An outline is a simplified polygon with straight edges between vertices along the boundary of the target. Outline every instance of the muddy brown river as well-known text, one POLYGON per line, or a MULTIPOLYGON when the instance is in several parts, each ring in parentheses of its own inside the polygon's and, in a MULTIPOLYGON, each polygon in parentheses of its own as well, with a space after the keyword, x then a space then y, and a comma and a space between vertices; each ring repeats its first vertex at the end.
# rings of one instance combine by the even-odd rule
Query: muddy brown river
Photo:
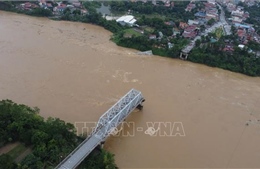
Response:
POLYGON ((115 154, 116 162, 120 168, 260 168, 260 79, 185 61, 154 56, 145 56, 137 55, 135 50, 119 47, 109 40, 111 33, 100 27, 87 24, 48 20, 50 19, 32 17, 5 12, 0 12, 0 99, 10 99, 16 102, 39 107, 42 116, 46 117, 50 116, 57 117, 74 124, 77 122, 87 124, 94 122, 122 96, 132 88, 140 90, 146 99, 143 111, 135 111, 126 120, 133 125, 120 132, 130 131, 131 135, 110 136, 105 143, 105 148, 115 154), (153 135, 146 130, 152 126, 155 131, 153 135))

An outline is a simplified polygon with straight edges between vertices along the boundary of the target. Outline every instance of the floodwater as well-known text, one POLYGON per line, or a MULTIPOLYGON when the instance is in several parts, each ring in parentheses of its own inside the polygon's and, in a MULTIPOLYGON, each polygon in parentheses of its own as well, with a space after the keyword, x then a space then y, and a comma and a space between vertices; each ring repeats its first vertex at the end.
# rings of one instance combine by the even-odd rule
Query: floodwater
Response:
MULTIPOLYGON (((133 127, 134 136, 118 136, 110 137, 105 144, 105 148, 115 154, 116 162, 120 168, 260 168, 260 78, 255 78, 215 68, 183 61, 155 56, 147 56, 135 55, 136 51, 119 47, 110 41, 111 33, 100 27, 86 24, 58 21, 52 21, 45 18, 32 17, 5 12, 0 12, 0 99, 10 99, 16 102, 39 107, 43 117, 54 116, 72 123, 79 122, 94 122, 122 96, 132 88, 140 90, 146 99, 143 111, 135 111, 128 117, 127 122, 134 122, 133 127), (147 128, 153 123, 157 133, 153 136, 148 135, 147 128), (163 127, 164 122, 169 122, 171 124, 163 127)), ((129 126, 126 130, 132 130, 129 126)))

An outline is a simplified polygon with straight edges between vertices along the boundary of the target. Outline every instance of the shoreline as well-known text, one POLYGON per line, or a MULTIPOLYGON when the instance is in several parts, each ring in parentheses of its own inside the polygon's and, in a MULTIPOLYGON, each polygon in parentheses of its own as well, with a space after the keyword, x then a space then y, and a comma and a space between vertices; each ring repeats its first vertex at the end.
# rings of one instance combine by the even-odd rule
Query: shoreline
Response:
MULTIPOLYGON (((137 52, 135 53, 145 52, 140 50, 131 47, 120 45, 116 42, 116 39, 113 40, 117 34, 115 33, 117 32, 113 32, 110 30, 101 25, 94 23, 88 22, 76 21, 60 19, 52 19, 51 17, 41 16, 37 16, 31 15, 24 13, 20 13, 16 11, 0 10, 3 11, 13 13, 27 15, 25 16, 35 17, 46 18, 53 21, 60 21, 75 22, 92 25, 94 26, 98 26, 106 30, 110 33, 110 36, 109 41, 113 42, 116 46, 122 47, 128 49, 134 50, 137 52)), ((209 66, 207 67, 217 68, 230 71, 230 72, 239 73, 247 76, 254 77, 260 77, 260 76, 255 75, 251 75, 241 72, 229 69, 230 68, 225 68, 220 66, 216 66, 208 65, 209 64, 199 62, 193 59, 188 58, 188 60, 184 60, 185 61, 188 61, 193 63, 197 63, 199 64, 209 66)), ((155 54, 150 55, 153 56, 161 56, 159 57, 174 59, 183 60, 183 59, 178 58, 180 57, 175 58, 175 57, 159 55, 155 54)), ((151 51, 154 49, 150 49, 151 51)), ((196 50, 198 50, 197 47, 196 50)))
MULTIPOLYGON (((63 22, 85 24, 89 26, 93 26, 96 27, 101 28, 109 34, 109 36, 108 41, 110 42, 117 47, 131 51, 134 54, 139 55, 136 53, 143 52, 139 50, 133 48, 125 47, 118 45, 113 41, 111 39, 112 35, 113 37, 113 32, 110 31, 99 25, 91 23, 86 23, 77 21, 61 20, 55 20, 48 17, 36 16, 28 15, 24 13, 13 12, 13 11, 0 10, 1 11, 9 14, 16 15, 20 15, 28 17, 45 19, 56 22, 63 22)), ((172 58, 167 56, 153 55, 147 56, 149 55, 140 55, 138 56, 149 57, 160 57, 166 59, 171 59, 180 61, 185 62, 191 63, 197 65, 204 66, 202 67, 207 67, 212 69, 223 70, 228 72, 232 74, 238 74, 243 76, 256 78, 260 78, 259 76, 251 76, 243 73, 231 71, 232 70, 225 69, 218 67, 213 67, 205 64, 194 62, 188 60, 184 60, 177 58, 172 58)), ((130 55, 132 54, 130 53, 129 53, 130 55)))
MULTIPOLYGON (((188 137, 179 137, 171 138, 157 137, 153 139, 142 132, 137 132, 134 138, 112 137, 107 141, 105 148, 116 155, 116 162, 120 168, 150 167, 214 167, 206 162, 214 160, 215 166, 224 166, 228 159, 241 128, 245 126, 246 121, 254 118, 249 114, 253 111, 253 116, 259 117, 257 104, 259 96, 259 78, 253 78, 241 74, 183 61, 160 57, 144 57, 135 54, 128 48, 122 48, 109 41, 110 33, 102 28, 82 23, 62 22, 53 22, 46 19, 29 17, 20 15, 13 16, 1 13, 1 49, 0 76, 2 80, 0 88, 2 98, 9 98, 19 103, 23 103, 32 107, 37 106, 41 109, 40 115, 47 117, 59 117, 74 124, 79 121, 94 122, 126 92, 133 88, 139 89, 144 95, 147 101, 142 113, 135 112, 126 120, 135 122, 136 126, 146 128, 146 122, 166 121, 182 121, 188 137), (210 155, 212 146, 224 150, 210 155), (154 156, 153 151, 165 155, 160 157, 154 156), (147 151, 138 151, 139 147, 147 151), (211 128, 212 132, 208 132, 207 128, 211 128), (164 151, 170 149, 175 149, 175 151, 164 151)), ((252 134, 245 138, 253 138, 248 140, 241 140, 241 147, 246 149, 248 153, 240 153, 240 148, 236 154, 231 166, 244 167, 238 162, 244 159, 256 166, 259 160, 247 158, 249 154, 259 158, 257 150, 246 145, 257 145, 250 140, 258 141, 258 135, 252 134)), ((254 126, 250 124, 246 131, 251 133, 255 131, 254 126)))

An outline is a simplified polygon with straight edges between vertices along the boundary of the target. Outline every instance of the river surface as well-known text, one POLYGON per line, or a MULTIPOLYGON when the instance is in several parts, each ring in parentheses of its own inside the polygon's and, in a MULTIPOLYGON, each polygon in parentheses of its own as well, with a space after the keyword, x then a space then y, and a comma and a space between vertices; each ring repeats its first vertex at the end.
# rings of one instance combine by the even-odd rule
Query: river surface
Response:
MULTIPOLYGON (((120 168, 260 168, 260 78, 255 78, 223 70, 189 62, 155 56, 147 56, 135 55, 136 51, 116 46, 110 39, 111 33, 100 27, 87 24, 48 20, 50 19, 32 17, 5 12, 0 12, 0 99, 10 99, 16 102, 39 107, 41 111, 41 115, 45 117, 51 116, 58 117, 73 124, 81 122, 85 123, 94 122, 122 96, 132 88, 140 90, 146 99, 143 111, 135 111, 127 118, 127 122, 134 122, 133 127, 134 136, 112 136, 105 142, 105 148, 115 154, 116 162, 120 168), (154 129, 159 131, 153 136, 148 135, 147 128, 154 122, 166 122, 172 123, 164 128, 157 123, 154 125, 154 129)), ((132 130, 129 126, 126 130, 132 130)))

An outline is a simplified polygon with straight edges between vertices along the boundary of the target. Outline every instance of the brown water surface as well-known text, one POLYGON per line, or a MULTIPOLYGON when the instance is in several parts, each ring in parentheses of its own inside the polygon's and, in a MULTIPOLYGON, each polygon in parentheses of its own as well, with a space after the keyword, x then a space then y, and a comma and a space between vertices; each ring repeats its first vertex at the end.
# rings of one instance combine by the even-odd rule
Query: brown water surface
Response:
POLYGON ((143 111, 132 113, 127 120, 135 122, 135 128, 143 127, 143 131, 135 131, 134 137, 109 137, 104 148, 116 154, 116 162, 120 168, 239 168, 260 168, 260 79, 246 76, 219 69, 174 59, 165 58, 154 56, 145 56, 135 55, 136 51, 119 47, 108 40, 112 34, 100 27, 86 24, 60 21, 52 21, 45 18, 37 18, 5 12, 0 12, 0 99, 10 99, 16 102, 39 107, 41 111, 41 115, 45 117, 51 116, 58 117, 72 123, 95 121, 122 96, 132 88, 136 88, 142 92, 146 100, 143 111), (147 127, 147 122, 182 122, 185 133, 184 137, 176 136, 152 137, 144 133, 147 127))

